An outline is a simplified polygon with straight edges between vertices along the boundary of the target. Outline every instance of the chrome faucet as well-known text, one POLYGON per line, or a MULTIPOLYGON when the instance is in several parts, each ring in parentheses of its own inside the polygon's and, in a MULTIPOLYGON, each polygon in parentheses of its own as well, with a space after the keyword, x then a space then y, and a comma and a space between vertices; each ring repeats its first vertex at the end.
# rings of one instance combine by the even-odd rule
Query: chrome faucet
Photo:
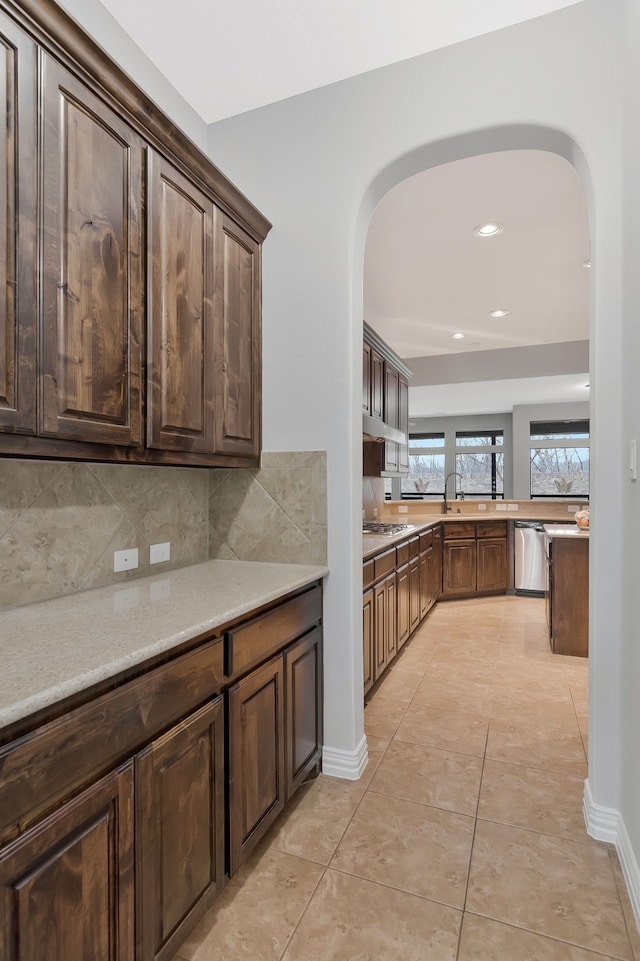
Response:
MULTIPOLYGON (((441 513, 445 514, 451 509, 447 505, 447 485, 449 480, 452 476, 461 478, 462 481, 463 475, 455 471, 450 473, 446 477, 444 487, 443 508, 441 513)), ((460 494, 460 499, 464 500, 464 493, 461 489, 460 494)), ((457 500, 458 494, 456 490, 455 494, 457 500)), ((455 480, 454 485, 455 487, 455 480)))

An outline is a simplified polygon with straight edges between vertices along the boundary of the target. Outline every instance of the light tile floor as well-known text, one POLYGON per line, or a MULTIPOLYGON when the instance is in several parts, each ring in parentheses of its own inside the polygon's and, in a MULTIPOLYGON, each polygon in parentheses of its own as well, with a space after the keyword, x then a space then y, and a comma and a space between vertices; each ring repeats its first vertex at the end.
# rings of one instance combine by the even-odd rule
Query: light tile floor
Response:
POLYGON ((183 961, 622 961, 640 961, 640 942, 615 851, 587 836, 582 815, 583 780, 586 774, 587 661, 551 655, 541 599, 501 597, 438 604, 402 653, 364 711, 370 760, 364 777, 356 783, 323 776, 303 787, 247 864, 240 870, 178 953, 183 961))

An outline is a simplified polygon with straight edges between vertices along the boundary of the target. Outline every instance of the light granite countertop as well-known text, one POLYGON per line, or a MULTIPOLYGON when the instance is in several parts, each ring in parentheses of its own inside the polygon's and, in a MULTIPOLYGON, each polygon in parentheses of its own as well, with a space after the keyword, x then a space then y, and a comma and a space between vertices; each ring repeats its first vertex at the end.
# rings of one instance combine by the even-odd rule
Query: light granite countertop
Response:
POLYGON ((575 525, 558 526, 557 524, 545 524, 544 527, 545 534, 551 539, 568 538, 589 540, 589 528, 583 529, 575 525))
POLYGON ((162 653, 327 575, 328 567, 317 566, 215 560, 110 586, 40 602, 0 613, 0 643, 3 657, 0 675, 0 727, 4 727, 162 653))
POLYGON ((483 521, 489 522, 506 521, 525 521, 534 520, 542 522, 548 521, 559 527, 565 525, 575 526, 572 515, 568 515, 566 520, 546 509, 542 503, 539 507, 525 510, 511 511, 467 511, 458 513, 454 510, 446 514, 426 513, 419 514, 415 511, 405 514, 385 513, 376 518, 382 522, 390 522, 409 525, 406 530, 391 536, 363 535, 363 560, 366 560, 415 534, 429 529, 444 521, 448 522, 483 521))

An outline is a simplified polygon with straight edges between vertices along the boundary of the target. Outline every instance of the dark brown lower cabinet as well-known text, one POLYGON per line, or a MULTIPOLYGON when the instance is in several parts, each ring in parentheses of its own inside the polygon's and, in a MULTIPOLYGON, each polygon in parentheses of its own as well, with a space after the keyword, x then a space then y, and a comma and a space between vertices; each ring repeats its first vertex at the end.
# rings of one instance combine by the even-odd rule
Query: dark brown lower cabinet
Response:
POLYGON ((468 595, 476 592, 476 539, 456 539, 449 541, 445 540, 443 556, 443 592, 444 596, 468 595))
POLYGON ((138 961, 161 961, 174 955, 177 947, 224 884, 224 703, 221 695, 148 746, 135 760, 138 933, 138 961))
POLYGON ((397 649, 399 651, 409 638, 411 632, 410 625, 410 580, 409 563, 399 568, 396 573, 397 579, 397 649))
POLYGON ((507 585, 507 551, 505 538, 477 538, 477 592, 505 592, 507 585))
POLYGON ((286 801, 290 798, 307 776, 320 762, 322 743, 322 634, 320 628, 315 628, 285 651, 286 719, 286 801))
POLYGON ((388 627, 387 612, 387 596, 385 582, 382 581, 374 587, 374 680, 378 679, 383 673, 388 661, 387 646, 387 631, 388 627))
POLYGON ((280 656, 269 661, 229 689, 229 871, 232 876, 284 807, 285 799, 285 724, 284 701, 284 659, 280 656))
POLYGON ((316 627, 290 646, 281 654, 252 672, 228 690, 229 751, 228 756, 229 808, 229 874, 233 875, 273 822, 296 789, 320 761, 322 734, 322 683, 321 628, 316 627))
POLYGON ((386 637, 387 652, 386 659, 386 664, 391 663, 397 652, 397 577, 395 572, 385 578, 386 606, 385 613, 387 622, 386 637))
POLYGON ((4 849, 0 855, 0 957, 6 961, 134 961, 134 858, 133 764, 129 763, 82 792, 4 849))
POLYGON ((371 588, 363 593, 363 676, 364 692, 365 696, 374 684, 374 640, 374 591, 371 588))

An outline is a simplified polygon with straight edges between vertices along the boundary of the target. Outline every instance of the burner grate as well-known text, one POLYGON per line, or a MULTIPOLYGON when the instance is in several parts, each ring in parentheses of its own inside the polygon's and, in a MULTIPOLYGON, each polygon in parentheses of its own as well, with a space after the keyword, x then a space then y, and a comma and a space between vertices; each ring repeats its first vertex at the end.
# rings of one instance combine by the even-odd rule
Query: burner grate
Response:
POLYGON ((373 534, 381 536, 391 536, 400 533, 409 529, 411 525, 407 524, 388 523, 376 522, 365 522, 363 525, 363 534, 373 534))

